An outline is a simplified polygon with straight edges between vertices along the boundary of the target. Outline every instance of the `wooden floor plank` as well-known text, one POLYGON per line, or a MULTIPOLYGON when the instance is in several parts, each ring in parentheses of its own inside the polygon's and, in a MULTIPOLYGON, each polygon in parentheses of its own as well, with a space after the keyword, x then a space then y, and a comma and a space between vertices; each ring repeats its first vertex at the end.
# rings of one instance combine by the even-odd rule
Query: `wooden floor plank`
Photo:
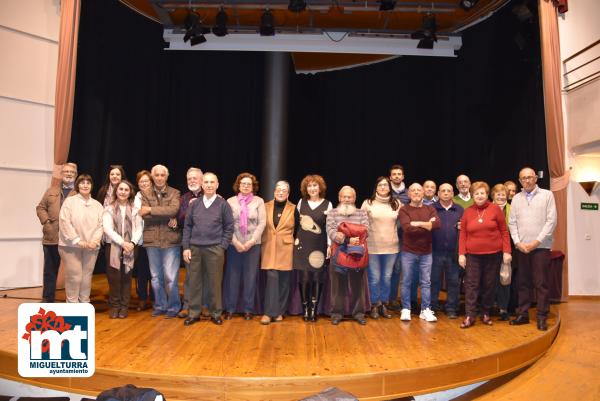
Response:
MULTIPOLYGON (((501 375, 531 363, 546 351, 558 330, 557 309, 553 307, 549 323, 552 329, 546 333, 539 332, 533 324, 511 328, 506 322, 497 322, 491 327, 478 324, 467 330, 459 329, 460 320, 450 320, 441 314, 437 323, 427 323, 414 316, 411 322, 401 322, 397 313, 393 319, 368 320, 366 327, 351 321, 344 321, 337 327, 324 318, 313 324, 304 323, 299 316, 286 317, 283 322, 262 326, 257 316, 249 322, 238 316, 218 327, 206 320, 185 328, 182 319, 151 318, 150 311, 137 312, 132 308, 127 319, 109 319, 105 302, 106 282, 104 276, 94 276, 93 301, 96 308, 96 374, 90 379, 74 379, 67 382, 56 380, 38 381, 53 387, 92 395, 106 388, 129 383, 150 386, 163 391, 169 399, 296 399, 334 385, 367 399, 386 399, 447 388, 501 375)), ((5 292, 10 296, 0 301, 0 376, 18 380, 18 375, 14 369, 17 349, 16 310, 22 299, 10 297, 38 297, 40 289, 5 292)))

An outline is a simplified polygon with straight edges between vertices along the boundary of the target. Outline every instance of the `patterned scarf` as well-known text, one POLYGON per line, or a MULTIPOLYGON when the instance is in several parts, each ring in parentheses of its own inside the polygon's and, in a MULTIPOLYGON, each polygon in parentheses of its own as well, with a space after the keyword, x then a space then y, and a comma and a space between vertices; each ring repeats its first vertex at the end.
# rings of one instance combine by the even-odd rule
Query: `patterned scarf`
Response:
MULTIPOLYGON (((133 220, 132 215, 132 205, 128 202, 126 206, 124 225, 122 223, 123 217, 121 214, 121 208, 117 202, 114 202, 109 209, 113 219, 113 223, 117 233, 127 242, 131 241, 132 233, 133 229, 132 224, 133 220)), ((112 242, 110 253, 110 266, 113 268, 119 269, 121 264, 121 257, 122 255, 123 264, 125 269, 125 273, 127 273, 133 268, 134 260, 134 256, 133 252, 128 253, 123 251, 122 247, 112 242)))
POLYGON ((237 198, 241 208, 240 211, 240 222, 239 220, 240 231, 243 236, 246 236, 248 229, 248 205, 252 200, 254 196, 253 193, 251 193, 245 196, 238 192, 237 198))

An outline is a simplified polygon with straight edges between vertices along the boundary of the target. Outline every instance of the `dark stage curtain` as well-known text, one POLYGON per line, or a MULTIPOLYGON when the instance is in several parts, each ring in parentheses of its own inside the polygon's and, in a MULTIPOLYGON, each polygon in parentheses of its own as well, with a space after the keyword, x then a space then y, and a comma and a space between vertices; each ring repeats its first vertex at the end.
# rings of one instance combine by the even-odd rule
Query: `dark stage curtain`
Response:
MULTIPOLYGON (((459 58, 403 57, 370 66, 315 75, 290 74, 288 112, 288 146, 286 165, 294 202, 299 196, 298 186, 303 175, 314 172, 324 175, 330 189, 327 198, 336 200, 337 189, 344 184, 354 185, 359 193, 358 204, 371 192, 376 176, 387 174, 388 167, 395 163, 404 164, 407 183, 429 179, 454 183, 456 175, 466 172, 473 181, 483 179, 491 184, 517 178, 519 169, 526 164, 547 172, 547 163, 537 15, 522 23, 512 12, 509 4, 487 20, 465 31, 459 58)), ((130 177, 138 170, 160 162, 171 168, 171 185, 185 189, 185 171, 191 164, 215 172, 222 178, 220 192, 225 196, 231 195, 231 183, 237 173, 248 170, 257 174, 261 169, 261 143, 264 109, 264 55, 260 53, 235 52, 163 51, 162 27, 113 0, 100 2, 84 1, 81 17, 75 112, 70 159, 80 164, 80 171, 90 171, 96 180, 104 180, 108 164, 123 163, 130 177)), ((530 9, 537 14, 537 5, 531 0, 530 9)), ((545 178, 540 186, 549 187, 545 178)))

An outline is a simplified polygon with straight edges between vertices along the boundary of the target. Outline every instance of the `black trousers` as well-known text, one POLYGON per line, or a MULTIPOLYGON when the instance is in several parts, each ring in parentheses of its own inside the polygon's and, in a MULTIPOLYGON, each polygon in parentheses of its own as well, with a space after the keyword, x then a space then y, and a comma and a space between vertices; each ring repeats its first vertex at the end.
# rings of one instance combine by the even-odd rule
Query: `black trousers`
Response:
MULTIPOLYGON (((109 306, 114 309, 124 310, 128 310, 131 294, 132 274, 132 270, 125 274, 125 266, 121 263, 119 270, 107 264, 106 271, 109 287, 109 306)), ((111 244, 107 244, 105 249, 108 255, 110 255, 111 244)))
POLYGON ((531 304, 531 290, 535 288, 537 300, 537 316, 545 318, 548 314, 549 310, 549 300, 548 273, 551 260, 551 254, 549 249, 538 248, 527 254, 517 251, 516 253, 519 265, 518 276, 518 283, 519 287, 518 296, 518 306, 517 313, 524 315, 528 315, 528 310, 531 304))
POLYGON ((331 267, 331 277, 332 317, 340 317, 344 315, 345 305, 348 295, 348 290, 350 293, 350 309, 353 317, 363 317, 365 308, 365 296, 364 273, 366 269, 349 269, 344 273, 337 271, 335 267, 331 267))
POLYGON ((267 278, 265 290, 264 314, 272 318, 282 315, 284 315, 287 309, 290 287, 291 271, 267 270, 266 272, 267 278))
POLYGON ((45 302, 51 303, 55 302, 56 282, 61 260, 58 250, 58 245, 43 245, 44 260, 43 281, 42 301, 45 302))
POLYGON ((494 254, 467 254, 465 277, 464 285, 465 289, 465 303, 466 315, 472 317, 476 316, 478 295, 481 295, 481 308, 483 314, 489 314, 490 310, 493 305, 497 285, 499 278, 500 265, 502 261, 502 253, 496 253, 494 254))

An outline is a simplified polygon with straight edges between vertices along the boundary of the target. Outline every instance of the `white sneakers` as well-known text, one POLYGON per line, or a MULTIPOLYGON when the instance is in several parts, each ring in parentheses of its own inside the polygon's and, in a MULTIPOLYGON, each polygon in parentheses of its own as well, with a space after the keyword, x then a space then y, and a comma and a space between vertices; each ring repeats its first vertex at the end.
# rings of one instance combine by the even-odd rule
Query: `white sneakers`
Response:
POLYGON ((419 318, 425 320, 428 322, 436 322, 437 320, 437 318, 434 313, 430 308, 425 308, 427 309, 422 310, 419 317, 421 317, 419 318))
POLYGON ((400 320, 403 321, 410 321, 411 319, 411 311, 408 309, 402 309, 401 312, 400 320))

